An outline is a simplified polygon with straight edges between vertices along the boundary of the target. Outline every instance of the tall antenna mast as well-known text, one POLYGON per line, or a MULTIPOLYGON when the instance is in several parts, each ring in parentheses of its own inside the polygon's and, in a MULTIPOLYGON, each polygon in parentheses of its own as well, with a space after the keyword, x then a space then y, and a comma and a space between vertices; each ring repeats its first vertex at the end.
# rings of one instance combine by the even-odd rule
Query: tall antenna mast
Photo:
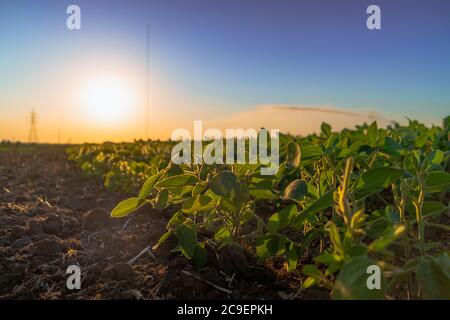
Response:
POLYGON ((150 26, 151 25, 147 24, 147 42, 146 63, 146 138, 148 141, 149 137, 149 112, 150 98, 149 94, 150 78, 149 72, 150 64, 150 26))
POLYGON ((32 110, 32 111, 30 114, 30 124, 29 137, 28 139, 29 143, 37 143, 38 141, 36 125, 37 116, 34 110, 32 110))

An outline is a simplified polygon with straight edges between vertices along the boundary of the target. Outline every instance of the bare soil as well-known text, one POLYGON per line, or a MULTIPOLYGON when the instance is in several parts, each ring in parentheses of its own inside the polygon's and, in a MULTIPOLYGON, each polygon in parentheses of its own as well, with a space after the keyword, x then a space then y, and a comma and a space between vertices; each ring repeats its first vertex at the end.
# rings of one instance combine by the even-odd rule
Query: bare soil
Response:
MULTIPOLYGON (((109 193, 103 186, 100 178, 85 177, 75 165, 67 160, 63 146, 36 146, 23 148, 12 147, 0 152, 0 299, 286 299, 295 294, 300 283, 298 275, 286 273, 282 262, 273 261, 268 265, 259 265, 248 255, 243 257, 241 252, 226 252, 224 257, 208 251, 208 265, 198 270, 176 251, 174 242, 170 241, 156 252, 146 253, 132 263, 128 263, 145 248, 156 243, 165 230, 165 226, 170 216, 170 212, 156 212, 147 205, 128 218, 114 219, 109 217, 110 209, 130 195, 109 193), (74 264, 79 265, 82 273, 81 290, 67 290, 67 267, 74 264), (236 274, 231 276, 223 271, 236 274)), ((297 299, 328 299, 330 294, 320 289, 308 290, 308 296, 296 295, 297 299)))

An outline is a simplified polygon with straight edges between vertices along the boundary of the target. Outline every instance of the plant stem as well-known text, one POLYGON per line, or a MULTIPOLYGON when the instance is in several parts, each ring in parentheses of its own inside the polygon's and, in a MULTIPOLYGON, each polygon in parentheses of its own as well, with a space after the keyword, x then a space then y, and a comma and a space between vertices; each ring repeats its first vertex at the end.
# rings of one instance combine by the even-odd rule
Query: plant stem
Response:
POLYGON ((418 231, 419 245, 421 253, 421 255, 425 255, 425 250, 424 227, 424 222, 422 212, 424 199, 425 197, 425 192, 424 179, 422 174, 419 174, 418 181, 419 179, 419 195, 415 202, 414 200, 413 203, 416 213, 416 218, 418 226, 418 231))

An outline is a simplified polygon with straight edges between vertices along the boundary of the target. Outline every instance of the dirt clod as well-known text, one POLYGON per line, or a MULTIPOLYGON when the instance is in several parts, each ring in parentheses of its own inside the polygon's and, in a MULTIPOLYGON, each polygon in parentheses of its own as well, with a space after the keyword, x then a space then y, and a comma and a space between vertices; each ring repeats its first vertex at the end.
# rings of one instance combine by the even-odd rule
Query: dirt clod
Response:
POLYGON ((27 230, 28 234, 33 235, 40 235, 44 233, 44 229, 42 224, 39 222, 35 220, 31 220, 27 222, 27 230))
POLYGON ((84 216, 83 223, 83 228, 90 231, 93 231, 99 228, 109 226, 111 221, 109 215, 107 211, 101 208, 96 208, 92 210, 91 210, 84 216))
POLYGON ((219 269, 228 274, 231 275, 235 273, 238 275, 246 275, 248 271, 248 264, 244 249, 240 246, 236 244, 229 244, 224 247, 219 253, 218 261, 218 265, 219 269))
POLYGON ((34 243, 34 244, 30 251, 35 255, 40 256, 57 256, 62 253, 63 249, 63 248, 59 242, 55 239, 44 239, 34 243))

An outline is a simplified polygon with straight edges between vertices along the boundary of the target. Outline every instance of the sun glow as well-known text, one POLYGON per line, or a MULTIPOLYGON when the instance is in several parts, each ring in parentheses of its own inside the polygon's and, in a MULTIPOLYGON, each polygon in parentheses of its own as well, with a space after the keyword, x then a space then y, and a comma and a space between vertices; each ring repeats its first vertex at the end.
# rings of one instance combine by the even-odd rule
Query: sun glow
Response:
POLYGON ((115 78, 99 78, 87 83, 84 88, 81 95, 82 104, 84 108, 86 116, 92 121, 97 124, 115 124, 121 122, 128 116, 132 114, 132 110, 135 106, 135 95, 129 86, 122 80, 115 78))

